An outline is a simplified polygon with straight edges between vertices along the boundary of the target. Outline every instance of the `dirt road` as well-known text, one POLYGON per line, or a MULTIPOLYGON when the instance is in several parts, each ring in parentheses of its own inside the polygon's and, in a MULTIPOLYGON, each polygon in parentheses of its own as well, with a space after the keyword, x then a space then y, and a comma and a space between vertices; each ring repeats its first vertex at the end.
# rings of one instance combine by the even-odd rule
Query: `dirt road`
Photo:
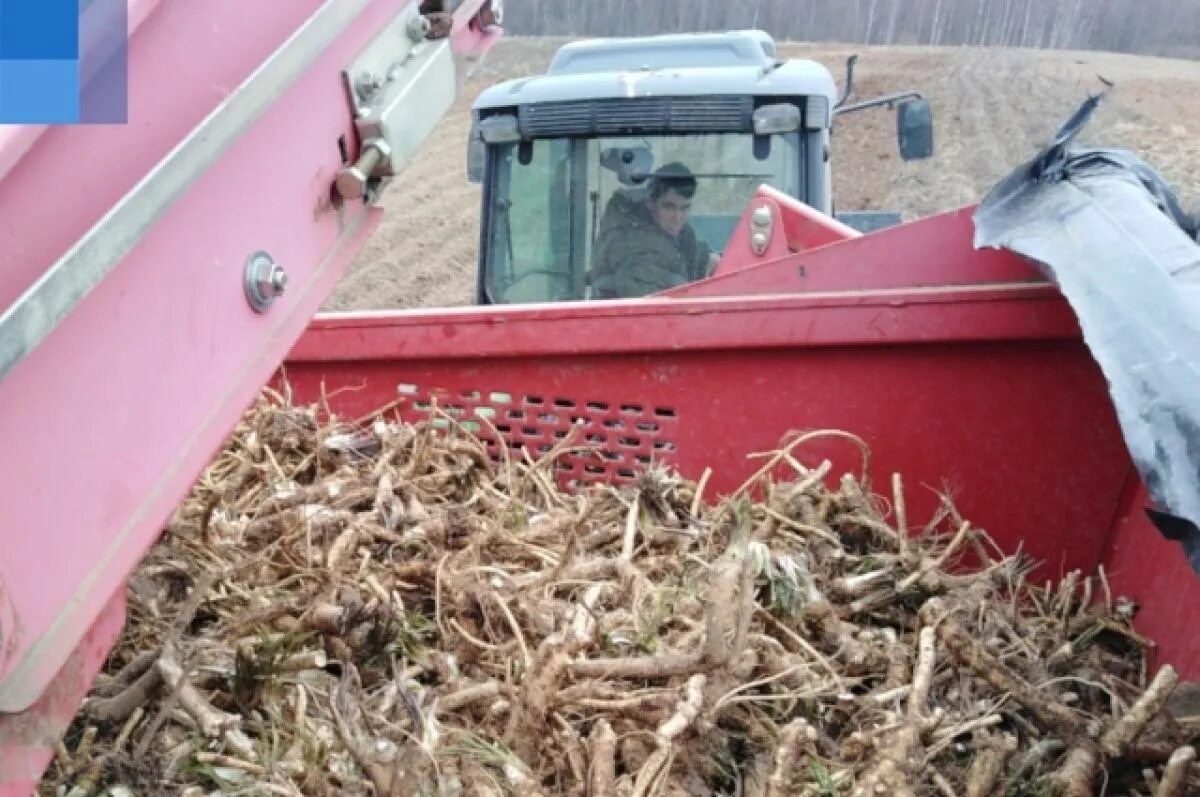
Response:
MULTIPOLYGON (((830 68, 841 84, 846 56, 857 51, 856 99, 913 88, 921 91, 933 102, 936 128, 935 157, 925 162, 906 164, 896 154, 894 113, 879 109, 838 119, 834 141, 835 201, 839 209, 901 209, 909 218, 974 202, 997 180, 1035 152, 1088 93, 1101 87, 1097 75, 1116 83, 1116 89, 1083 136, 1084 143, 1131 148, 1169 179, 1190 209, 1200 197, 1200 83, 1200 62, 1089 53, 947 48, 782 46, 784 56, 814 58, 830 68)), ((470 103, 481 90, 499 81, 543 70, 561 40, 507 39, 499 44, 466 82, 457 105, 412 164, 382 197, 388 218, 325 305, 328 311, 466 305, 473 299, 480 191, 466 181, 466 139, 470 103)))

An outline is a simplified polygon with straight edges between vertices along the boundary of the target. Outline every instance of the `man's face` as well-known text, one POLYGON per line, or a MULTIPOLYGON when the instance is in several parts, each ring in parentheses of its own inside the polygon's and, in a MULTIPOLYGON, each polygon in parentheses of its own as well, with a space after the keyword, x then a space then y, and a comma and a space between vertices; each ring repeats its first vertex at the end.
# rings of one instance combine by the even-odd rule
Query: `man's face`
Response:
POLYGON ((668 188, 656 199, 652 199, 648 201, 649 212, 655 223, 669 235, 677 238, 687 224, 692 204, 691 200, 683 196, 673 189, 668 188))

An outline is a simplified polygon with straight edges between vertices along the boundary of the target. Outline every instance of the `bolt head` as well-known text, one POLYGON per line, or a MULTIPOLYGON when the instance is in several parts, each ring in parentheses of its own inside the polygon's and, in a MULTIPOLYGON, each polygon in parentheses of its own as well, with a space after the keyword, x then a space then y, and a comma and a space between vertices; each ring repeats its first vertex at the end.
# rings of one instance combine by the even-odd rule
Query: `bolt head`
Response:
POLYGON ((275 296, 282 295, 286 289, 288 282, 288 278, 286 273, 280 265, 276 264, 272 267, 269 280, 269 284, 275 296))
POLYGON ((369 72, 362 72, 355 82, 355 89, 360 102, 366 102, 377 93, 384 83, 384 79, 379 75, 369 72))
POLYGON ((765 249, 768 242, 768 236, 762 232, 755 232, 752 236, 752 245, 757 249, 765 249))
POLYGON ((283 295, 289 282, 286 271, 265 252, 260 251, 253 254, 247 262, 244 269, 244 290, 248 301, 254 310, 261 313, 267 311, 276 299, 283 295))
POLYGON ((281 266, 273 263, 268 265, 264 263, 260 265, 256 281, 257 294, 266 299, 272 299, 277 298, 285 292, 288 282, 287 274, 281 266))
POLYGON ((752 222, 755 226, 762 227, 768 226, 772 220, 772 214, 770 208, 766 206, 760 206, 755 208, 752 214, 752 222))
POLYGON ((410 40, 414 43, 419 43, 424 41, 430 30, 431 26, 429 21, 426 17, 418 15, 408 22, 407 31, 410 40))
POLYGON ((341 170, 336 177, 335 186, 338 194, 347 200, 357 200, 363 198, 368 179, 366 175, 356 166, 350 166, 341 170))

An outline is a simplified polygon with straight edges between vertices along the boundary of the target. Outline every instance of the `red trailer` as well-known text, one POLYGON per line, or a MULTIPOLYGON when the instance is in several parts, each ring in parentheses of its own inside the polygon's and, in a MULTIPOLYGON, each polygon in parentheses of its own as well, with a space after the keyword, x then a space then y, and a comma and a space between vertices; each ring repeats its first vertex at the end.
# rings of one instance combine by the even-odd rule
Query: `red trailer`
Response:
MULTIPOLYGON (((1160 644, 1156 664, 1170 663, 1186 678, 1200 678, 1200 639, 1187 631, 1200 602, 1200 583, 1179 545, 1164 538, 1143 513, 1150 500, 1126 447, 1104 378, 1082 337, 1076 316, 1062 295, 1022 258, 1004 251, 979 251, 972 246, 972 207, 762 262, 722 262, 723 275, 654 299, 498 308, 327 315, 314 320, 289 354, 280 376, 300 403, 327 397, 334 412, 354 418, 393 402, 405 420, 426 418, 431 402, 467 417, 483 412, 505 437, 488 443, 545 452, 576 422, 601 455, 565 457, 563 482, 630 481, 650 462, 668 463, 694 479, 710 468, 713 494, 737 488, 759 465, 747 455, 775 449, 789 432, 834 428, 854 433, 870 444, 872 483, 886 486, 897 472, 912 486, 908 501, 913 517, 930 516, 943 492, 1010 553, 1020 548, 1041 564, 1036 576, 1055 581, 1075 569, 1091 575, 1103 567, 1112 589, 1138 602, 1137 630, 1160 644)), ((825 441, 802 450, 810 465, 830 457, 838 474, 859 468, 858 450, 825 441)), ((785 226, 804 226, 808 211, 763 188, 753 206, 769 206, 785 226)), ((749 227, 749 212, 729 251, 749 227)))
MULTIPOLYGON (((1147 490, 1130 457, 1105 379, 1064 296, 1018 255, 974 248, 972 207, 860 236, 765 188, 748 210, 714 278, 664 295, 641 300, 312 316, 379 218, 377 209, 331 196, 331 185, 376 167, 346 96, 348 67, 382 31, 410 37, 413 5, 400 0, 257 3, 227 0, 157 5, 152 1, 130 6, 131 107, 144 126, 26 130, 0 141, 0 322, 22 317, 36 334, 0 350, 0 728, 0 795, 29 794, 123 626, 125 582, 193 481, 265 382, 285 379, 299 402, 327 395, 335 412, 356 416, 393 401, 406 419, 421 418, 431 401, 465 416, 484 411, 503 435, 488 444, 546 451, 576 423, 601 453, 565 460, 564 482, 627 481, 650 462, 670 463, 691 477, 710 467, 714 494, 738 485, 753 467, 746 455, 774 448, 791 431, 837 427, 862 437, 873 449, 868 472, 878 484, 903 473, 914 518, 932 512, 942 491, 1007 549, 1024 548, 1048 580, 1103 567, 1112 589, 1138 602, 1137 628, 1185 678, 1200 678, 1200 641, 1189 624, 1200 605, 1200 583, 1181 549, 1146 519, 1147 490), (174 32, 187 30, 196 47, 167 91, 162 75, 179 62, 174 32), (746 245, 767 213, 779 234, 763 248, 746 245), (80 150, 105 169, 79 166, 80 150)), ((458 3, 449 39, 461 54, 487 45, 485 2, 458 3)), ((804 458, 831 458, 840 473, 860 467, 856 452, 825 442, 802 450, 804 458)))

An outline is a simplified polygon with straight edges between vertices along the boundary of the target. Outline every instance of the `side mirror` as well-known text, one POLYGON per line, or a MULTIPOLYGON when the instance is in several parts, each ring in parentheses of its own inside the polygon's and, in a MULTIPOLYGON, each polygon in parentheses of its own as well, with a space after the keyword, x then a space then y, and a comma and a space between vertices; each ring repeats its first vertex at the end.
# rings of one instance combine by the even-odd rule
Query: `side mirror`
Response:
POLYGON ((932 108, 929 101, 923 98, 908 101, 899 105, 897 118, 898 122, 898 141, 901 157, 906 161, 925 159, 933 155, 934 138, 932 108))
POLYGON ((509 114, 500 114, 480 120, 474 113, 468 140, 468 180, 473 183, 483 182, 486 165, 486 147, 491 144, 516 143, 522 141, 517 117, 509 114))
POLYGON ((484 178, 486 157, 486 146, 477 129, 473 127, 468 139, 467 170, 468 182, 475 184, 481 184, 484 178))

